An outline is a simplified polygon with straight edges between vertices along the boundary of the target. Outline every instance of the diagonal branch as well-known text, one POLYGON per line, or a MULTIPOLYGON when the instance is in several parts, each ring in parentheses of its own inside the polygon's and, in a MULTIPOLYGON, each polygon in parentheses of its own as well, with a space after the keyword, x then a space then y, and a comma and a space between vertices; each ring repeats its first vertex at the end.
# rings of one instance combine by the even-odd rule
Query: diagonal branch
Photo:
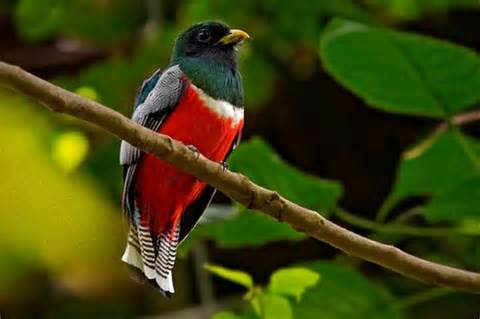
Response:
POLYGON ((406 253, 395 247, 377 242, 361 236, 337 225, 324 218, 316 212, 302 207, 281 197, 278 193, 259 186, 241 174, 224 170, 222 166, 201 156, 198 156, 183 144, 168 137, 144 128, 115 111, 100 104, 81 97, 47 82, 15 66, 0 62, 0 83, 32 98, 42 103, 53 111, 71 115, 97 125, 116 136, 147 152, 151 153, 217 188, 232 199, 246 206, 289 224, 297 230, 317 239, 325 242, 349 254, 370 261, 408 277, 430 284, 445 286, 480 294, 480 274, 446 266, 427 261, 406 253))

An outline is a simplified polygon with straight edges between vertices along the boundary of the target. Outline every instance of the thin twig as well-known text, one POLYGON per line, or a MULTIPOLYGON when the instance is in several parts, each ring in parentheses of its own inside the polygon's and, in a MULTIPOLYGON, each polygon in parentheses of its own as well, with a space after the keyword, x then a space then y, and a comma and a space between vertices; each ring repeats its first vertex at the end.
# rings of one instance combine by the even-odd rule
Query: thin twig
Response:
POLYGON ((93 101, 88 100, 49 83, 15 66, 0 62, 0 82, 9 87, 42 103, 54 111, 71 115, 95 124, 144 151, 152 154, 186 172, 208 183, 239 203, 275 218, 281 215, 282 221, 312 237, 325 242, 349 254, 362 258, 409 277, 426 283, 450 287, 480 294, 480 274, 442 265, 424 260, 406 253, 395 247, 374 241, 347 230, 329 221, 314 211, 302 207, 279 196, 276 192, 260 187, 243 175, 225 170, 217 163, 209 160, 203 156, 198 156, 183 144, 169 137, 144 128, 111 109, 93 101))
POLYGON ((433 288, 427 289, 400 300, 394 303, 394 306, 398 308, 403 309, 415 306, 419 304, 425 303, 434 299, 439 298, 445 296, 454 292, 454 290, 448 288, 442 287, 435 287, 433 288))
POLYGON ((338 218, 351 225, 381 233, 400 235, 405 235, 419 237, 437 237, 460 236, 479 236, 480 232, 476 232, 468 229, 449 227, 419 227, 397 224, 384 224, 369 220, 352 214, 338 207, 335 214, 338 218))
POLYGON ((416 157, 423 153, 427 149, 443 134, 453 125, 458 126, 469 124, 473 122, 480 121, 480 110, 473 110, 475 111, 466 112, 455 116, 448 122, 443 122, 436 126, 428 136, 420 143, 414 147, 405 151, 403 154, 403 158, 411 158, 416 157))

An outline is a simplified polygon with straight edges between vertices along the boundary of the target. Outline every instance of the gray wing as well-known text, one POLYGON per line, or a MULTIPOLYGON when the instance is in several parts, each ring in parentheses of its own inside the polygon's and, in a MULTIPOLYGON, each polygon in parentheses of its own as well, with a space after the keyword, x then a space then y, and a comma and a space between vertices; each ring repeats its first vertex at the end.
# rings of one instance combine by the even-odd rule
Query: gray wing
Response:
MULTIPOLYGON (((184 90, 185 82, 183 74, 178 65, 169 68, 162 74, 158 71, 149 79, 143 83, 136 100, 136 107, 132 116, 132 120, 141 125, 152 130, 157 131, 168 116, 178 103, 183 94, 184 90)), ((120 163, 124 168, 124 185, 122 197, 122 206, 125 213, 133 223, 137 223, 139 217, 134 202, 134 183, 137 165, 143 155, 142 151, 122 140, 120 150, 120 163)))

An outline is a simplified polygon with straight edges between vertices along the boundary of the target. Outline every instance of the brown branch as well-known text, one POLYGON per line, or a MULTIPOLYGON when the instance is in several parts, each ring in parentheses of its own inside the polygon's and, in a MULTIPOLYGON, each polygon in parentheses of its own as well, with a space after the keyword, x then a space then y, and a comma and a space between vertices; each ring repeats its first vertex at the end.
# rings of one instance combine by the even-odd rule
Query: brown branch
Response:
POLYGON ((290 224, 293 228, 317 239, 325 242, 351 255, 359 257, 409 277, 426 283, 450 287, 480 294, 480 274, 449 267, 424 260, 406 253, 395 247, 374 241, 347 230, 329 221, 314 211, 302 207, 285 199, 275 192, 256 185, 246 177, 240 174, 224 170, 222 166, 194 153, 183 144, 170 138, 139 126, 122 115, 104 106, 76 95, 32 75, 17 67, 0 62, 0 82, 9 87, 42 103, 54 111, 71 115, 97 125, 116 136, 147 152, 151 153, 217 188, 232 199, 246 206, 290 224))

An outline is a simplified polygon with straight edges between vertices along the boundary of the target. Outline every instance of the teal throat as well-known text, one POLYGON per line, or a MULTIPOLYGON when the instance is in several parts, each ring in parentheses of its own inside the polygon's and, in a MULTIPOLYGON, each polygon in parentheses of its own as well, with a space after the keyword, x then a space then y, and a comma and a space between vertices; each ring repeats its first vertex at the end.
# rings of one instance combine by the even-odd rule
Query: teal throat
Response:
POLYGON ((239 73, 234 66, 214 61, 206 57, 201 58, 187 57, 181 57, 183 58, 174 59, 171 64, 172 65, 178 64, 187 77, 191 80, 193 84, 201 89, 211 97, 217 99, 223 100, 239 107, 243 107, 243 91, 241 77, 239 73))

